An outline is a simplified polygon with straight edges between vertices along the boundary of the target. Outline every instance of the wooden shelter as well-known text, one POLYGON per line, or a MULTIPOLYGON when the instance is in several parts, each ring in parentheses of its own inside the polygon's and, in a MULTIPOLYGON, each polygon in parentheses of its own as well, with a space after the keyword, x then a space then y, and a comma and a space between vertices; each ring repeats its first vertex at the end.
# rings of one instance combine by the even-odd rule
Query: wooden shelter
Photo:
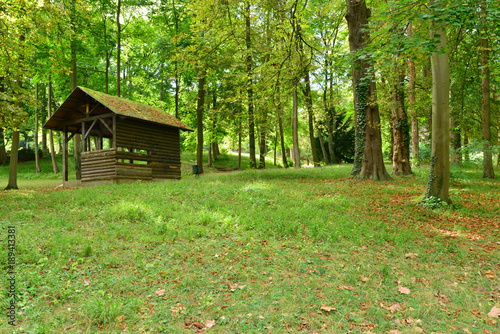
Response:
POLYGON ((75 134, 82 134, 82 185, 110 184, 144 180, 148 181, 181 178, 180 145, 180 130, 187 131, 194 131, 177 119, 158 108, 149 106, 82 87, 77 87, 64 102, 47 122, 44 128, 63 132, 63 184, 66 185, 68 178, 68 143, 75 134))

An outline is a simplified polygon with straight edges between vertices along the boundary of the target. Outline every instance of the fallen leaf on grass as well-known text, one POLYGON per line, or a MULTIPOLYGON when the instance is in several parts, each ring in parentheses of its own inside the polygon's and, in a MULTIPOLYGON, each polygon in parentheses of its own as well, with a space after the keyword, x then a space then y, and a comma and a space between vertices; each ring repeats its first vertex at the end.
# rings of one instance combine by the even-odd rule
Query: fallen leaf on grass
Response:
POLYGON ((404 287, 400 285, 398 287, 398 291, 402 294, 410 294, 411 290, 408 288, 404 287))
POLYGON ((394 313, 398 311, 402 310, 402 308, 400 304, 398 303, 394 303, 396 304, 393 304, 387 308, 387 309, 391 311, 391 313, 394 313))
POLYGON ((216 323, 215 324, 215 320, 207 320, 205 323, 205 327, 208 329, 214 327, 216 323))
POLYGON ((493 271, 489 270, 487 270, 486 272, 485 270, 486 277, 489 279, 494 279, 495 277, 495 275, 493 271))
POLYGON ((389 334, 399 334, 401 333, 397 330, 391 330, 390 329, 389 334))
POLYGON ((354 290, 354 287, 350 286, 341 286, 341 290, 342 289, 350 291, 354 290))
POLYGON ((155 294, 159 296, 161 296, 165 294, 166 293, 166 289, 163 289, 155 291, 155 294))
POLYGON ((325 312, 328 313, 331 311, 335 310, 335 308, 333 307, 327 306, 324 304, 323 303, 320 309, 320 310, 325 312))
POLYGON ((408 258, 413 259, 418 257, 418 254, 416 253, 407 253, 403 256, 408 259, 408 258))
POLYGON ((500 316, 500 308, 496 307, 493 307, 489 313, 488 314, 489 317, 499 318, 500 316))
POLYGON ((84 286, 88 286, 90 284, 90 280, 89 279, 85 279, 84 282, 84 286))

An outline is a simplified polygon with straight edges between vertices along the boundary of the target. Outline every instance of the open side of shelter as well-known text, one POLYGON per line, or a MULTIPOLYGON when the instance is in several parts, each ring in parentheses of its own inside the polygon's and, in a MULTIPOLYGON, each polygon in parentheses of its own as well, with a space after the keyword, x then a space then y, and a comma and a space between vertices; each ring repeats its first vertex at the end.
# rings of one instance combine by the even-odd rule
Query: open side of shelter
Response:
POLYGON ((180 131, 194 131, 177 119, 158 108, 149 106, 82 87, 77 87, 63 103, 47 122, 43 128, 63 132, 63 186, 68 183, 68 143, 77 133, 82 135, 82 152, 81 156, 82 172, 82 185, 89 185, 123 183, 139 180, 152 181, 181 178, 180 145, 180 131))

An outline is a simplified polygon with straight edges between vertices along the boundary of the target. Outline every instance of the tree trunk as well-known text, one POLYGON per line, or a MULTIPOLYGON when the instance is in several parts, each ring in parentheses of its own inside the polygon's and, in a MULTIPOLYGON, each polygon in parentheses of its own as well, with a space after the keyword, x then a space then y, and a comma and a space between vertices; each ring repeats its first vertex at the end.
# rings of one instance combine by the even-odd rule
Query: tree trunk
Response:
POLYGON ((12 136, 12 145, 10 157, 9 173, 9 177, 8 184, 5 190, 9 190, 18 189, 17 180, 18 155, 19 143, 19 138, 20 134, 18 130, 14 130, 12 136))
POLYGON ((201 169, 200 172, 203 173, 203 146, 204 142, 203 135, 203 114, 205 95, 205 87, 204 89, 205 82, 206 70, 202 70, 198 75, 198 88, 197 111, 197 165, 199 165, 201 169))
MULTIPOLYGON (((75 169, 76 181, 81 179, 81 134, 76 134, 73 141, 74 147, 74 157, 75 169)), ((77 57, 75 40, 72 38, 71 45, 71 66, 72 70, 71 75, 71 90, 74 91, 77 87, 77 57)), ((73 0, 73 9, 75 9, 75 0, 73 0)))
POLYGON ((461 124, 457 120, 457 112, 450 112, 450 138, 452 150, 451 153, 451 164, 455 164, 460 166, 462 164, 461 141, 460 131, 461 131, 459 124, 461 124))
MULTIPOLYGON (((409 76, 409 89, 408 98, 409 106, 408 108, 411 119, 411 142, 412 162, 412 166, 415 167, 419 166, 419 135, 417 114, 416 103, 416 86, 415 82, 416 78, 416 74, 415 63, 412 57, 408 58, 409 76)), ((408 35, 412 35, 412 23, 410 22, 408 26, 408 35)))
POLYGON ((259 149, 260 155, 259 168, 263 170, 266 166, 266 165, 265 161, 267 152, 266 137, 267 127, 267 111, 263 109, 262 116, 262 121, 260 124, 260 138, 259 149))
MULTIPOLYGON (((370 74, 374 72, 370 57, 368 55, 363 59, 357 59, 352 65, 356 131, 356 142, 355 163, 351 175, 357 176, 361 179, 383 180, 387 180, 391 179, 386 170, 383 160, 379 110, 376 101, 376 85, 370 74)), ((369 41, 368 24, 368 20, 370 13, 366 6, 365 0, 346 0, 347 6, 347 10, 346 19, 348 23, 350 51, 355 52, 365 48, 369 41)))
POLYGON ((393 126, 392 128, 394 141, 392 158, 393 164, 393 175, 409 175, 412 173, 409 158, 409 147, 410 141, 408 120, 404 104, 404 83, 405 75, 398 63, 400 59, 396 59, 396 64, 394 69, 393 78, 394 82, 391 93, 391 110, 393 126))
POLYGON ((277 151, 278 135, 278 130, 277 128, 275 133, 274 140, 274 161, 273 165, 276 166, 277 164, 277 151))
MULTIPOLYGON (((36 107, 34 112, 35 116, 34 142, 35 160, 36 173, 40 173, 41 172, 40 163, 40 157, 38 153, 39 149, 39 145, 38 138, 39 130, 38 111, 38 107, 36 107)), ((39 86, 38 82, 35 86, 35 99, 38 104, 39 101, 39 86)))
MULTIPOLYGON (((57 165, 55 148, 54 145, 54 140, 53 131, 49 129, 49 135, 50 151, 52 163, 53 171, 56 175, 57 174, 59 173, 59 169, 57 165)), ((48 81, 48 96, 47 100, 48 110, 48 117, 49 119, 52 115, 52 88, 51 77, 49 74, 48 81)))
POLYGON ((0 165, 1 165, 7 162, 7 156, 5 148, 4 130, 1 126, 0 128, 0 165))
POLYGON ((483 0, 481 6, 481 12, 483 19, 484 26, 481 30, 481 51, 482 73, 482 129, 483 151, 483 178, 495 179, 492 156, 491 139, 490 105, 490 80, 489 57, 489 41, 488 43, 486 20, 487 14, 486 1, 483 0))
POLYGON ((117 96, 120 97, 121 95, 121 91, 120 87, 121 81, 120 82, 121 74, 121 67, 120 69, 121 63, 121 27, 120 18, 121 4, 121 0, 117 0, 117 14, 116 18, 117 22, 117 67, 116 71, 117 75, 117 96))
POLYGON ((299 136, 298 135, 298 99, 297 88, 298 82, 297 78, 292 78, 293 92, 293 105, 292 128, 293 152, 294 169, 297 169, 301 167, 300 162, 299 136))
POLYGON ((317 128, 318 138, 322 152, 324 162, 327 164, 329 164, 329 161, 328 157, 324 143, 323 139, 322 134, 319 128, 317 128))
POLYGON ((251 7, 249 1, 246 1, 246 7, 245 18, 246 28, 245 32, 246 32, 245 38, 247 53, 246 61, 248 80, 247 84, 248 104, 249 133, 249 140, 250 162, 250 168, 256 168, 257 166, 256 162, 255 143, 255 135, 254 112, 253 89, 253 72, 252 68, 253 64, 251 52, 252 52, 251 35, 251 22, 250 17, 251 13, 250 11, 251 7))
MULTIPOLYGON (((329 158, 325 155, 325 162, 328 164, 335 164, 336 160, 333 141, 333 127, 334 117, 331 116, 335 114, 335 111, 330 109, 334 107, 329 102, 327 96, 329 83, 330 85, 330 95, 333 92, 332 83, 329 79, 328 71, 329 63, 325 59, 325 70, 326 68, 325 77, 325 87, 323 93, 323 98, 324 110, 326 117, 326 129, 327 131, 329 158)), ((330 102, 332 97, 330 96, 330 102)))
POLYGON ((469 141, 467 133, 464 130, 464 136, 463 134, 464 139, 463 156, 465 162, 469 162, 470 161, 469 150, 469 141))
POLYGON ((110 60, 110 56, 109 51, 106 51, 106 59, 105 76, 105 93, 108 94, 109 94, 109 76, 110 60))
POLYGON ((281 151, 283 166, 285 168, 289 168, 286 155, 286 151, 284 137, 284 133, 282 117, 283 113, 283 106, 281 102, 281 87, 279 78, 279 74, 278 73, 278 78, 276 83, 276 87, 277 109, 277 113, 279 132, 280 137, 281 151))
POLYGON ((208 146, 208 167, 212 167, 212 147, 211 142, 208 146))
POLYGON ((449 66, 449 61, 447 51, 447 38, 444 23, 431 22, 430 37, 439 36, 438 51, 431 53, 432 83, 432 126, 431 165, 429 178, 425 198, 435 197, 447 203, 450 203, 449 194, 450 165, 449 158, 449 87, 450 83, 449 66))
MULTIPOLYGON (((179 79, 178 62, 177 57, 175 57, 174 64, 174 71, 175 93, 175 116, 178 120, 179 118, 179 79)), ((172 0, 172 4, 174 15, 174 21, 176 38, 175 40, 177 41, 179 37, 179 24, 178 26, 179 21, 177 12, 175 7, 175 3, 174 0, 172 0)), ((178 46, 176 41, 175 47, 177 47, 178 46)))
POLYGON ((308 70, 306 70, 305 77, 305 94, 306 106, 308 114, 309 136, 314 165, 314 167, 320 167, 319 159, 317 154, 314 133, 313 105, 311 90, 310 75, 308 70))
POLYGON ((240 130, 238 134, 238 164, 237 169, 239 170, 241 169, 242 153, 242 140, 241 129, 242 131, 241 118, 240 120, 240 130))

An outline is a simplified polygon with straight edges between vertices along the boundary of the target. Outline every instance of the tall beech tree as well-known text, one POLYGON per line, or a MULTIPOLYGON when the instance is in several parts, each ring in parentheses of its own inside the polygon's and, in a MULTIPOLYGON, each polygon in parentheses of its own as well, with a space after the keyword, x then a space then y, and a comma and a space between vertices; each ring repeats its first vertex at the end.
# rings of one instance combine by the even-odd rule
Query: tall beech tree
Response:
POLYGON ((383 180, 387 180, 391 179, 386 170, 383 160, 379 109, 376 100, 376 87, 373 66, 370 55, 361 53, 370 41, 368 29, 368 20, 371 14, 370 10, 366 6, 365 0, 346 0, 347 8, 346 20, 348 24, 350 49, 355 58, 352 65, 352 78, 354 97, 356 132, 356 148, 354 166, 351 175, 356 176, 361 179, 383 180))
POLYGON ((431 19, 430 35, 431 39, 438 38, 437 48, 431 53, 432 85, 432 130, 431 153, 431 162, 429 178, 424 198, 429 198, 433 197, 447 203, 451 202, 449 197, 450 163, 449 155, 450 147, 449 116, 449 88, 450 84, 449 63, 449 59, 447 51, 447 39, 445 22, 440 19, 438 13, 441 9, 440 5, 431 0, 430 4, 431 12, 433 19, 431 19))

